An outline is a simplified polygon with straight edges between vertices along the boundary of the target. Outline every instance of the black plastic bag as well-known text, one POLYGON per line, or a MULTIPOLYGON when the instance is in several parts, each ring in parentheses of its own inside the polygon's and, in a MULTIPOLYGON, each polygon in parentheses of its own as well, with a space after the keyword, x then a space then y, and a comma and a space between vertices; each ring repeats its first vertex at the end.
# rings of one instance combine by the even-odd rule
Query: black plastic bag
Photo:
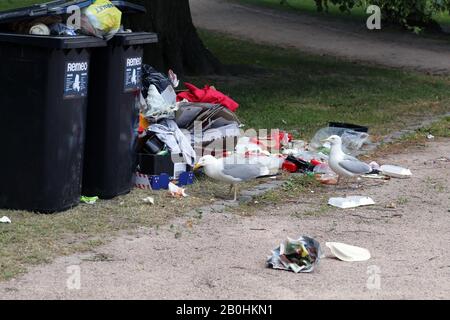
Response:
POLYGON ((154 85, 158 89, 159 93, 163 93, 169 86, 173 86, 171 80, 165 75, 159 72, 151 66, 143 64, 142 85, 142 93, 144 98, 146 99, 148 95, 149 86, 154 85))

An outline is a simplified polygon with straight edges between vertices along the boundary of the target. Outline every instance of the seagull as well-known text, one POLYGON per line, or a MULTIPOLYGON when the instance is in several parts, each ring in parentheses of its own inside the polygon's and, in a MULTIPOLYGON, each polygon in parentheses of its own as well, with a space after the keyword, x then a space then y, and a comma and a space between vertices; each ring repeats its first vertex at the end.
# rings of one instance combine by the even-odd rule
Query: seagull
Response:
POLYGON ((372 172, 372 168, 370 166, 354 157, 350 156, 346 154, 342 151, 342 138, 336 135, 335 134, 322 142, 329 142, 331 145, 331 151, 329 159, 329 165, 332 170, 339 176, 338 181, 338 185, 341 177, 350 178, 360 176, 372 172))
POLYGON ((212 179, 231 184, 230 192, 234 188, 234 202, 238 201, 237 200, 238 189, 237 184, 259 178, 265 177, 270 175, 269 168, 258 164, 240 163, 239 159, 234 157, 218 159, 210 155, 208 155, 201 158, 195 166, 193 170, 198 170, 199 168, 203 168, 206 175, 212 179))

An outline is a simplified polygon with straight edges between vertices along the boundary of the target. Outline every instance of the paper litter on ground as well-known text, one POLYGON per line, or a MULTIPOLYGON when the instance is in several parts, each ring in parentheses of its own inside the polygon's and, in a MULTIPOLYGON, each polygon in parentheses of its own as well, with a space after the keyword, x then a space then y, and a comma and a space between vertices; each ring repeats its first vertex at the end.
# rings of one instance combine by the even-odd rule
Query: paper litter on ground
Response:
POLYGON ((5 216, 4 216, 0 219, 0 223, 4 223, 11 224, 11 222, 10 218, 9 218, 5 216))
POLYGON ((351 197, 341 198, 330 198, 328 204, 332 206, 344 209, 360 207, 361 206, 365 206, 374 205, 375 203, 373 199, 369 197, 363 196, 349 196, 351 197))
POLYGON ((331 251, 334 256, 342 261, 351 262, 366 261, 370 259, 371 257, 369 250, 359 247, 348 245, 343 243, 331 242, 327 242, 326 245, 331 251))
POLYGON ((141 200, 144 202, 144 203, 154 205, 155 203, 155 201, 153 197, 148 197, 141 200))
POLYGON ((178 186, 173 183, 169 183, 169 192, 170 192, 172 196, 177 197, 187 197, 189 196, 185 193, 185 189, 178 186))
POLYGON ((276 269, 290 271, 297 273, 309 273, 314 271, 314 269, 318 264, 323 255, 321 250, 320 243, 313 239, 305 236, 295 240, 288 238, 286 242, 281 243, 279 247, 272 251, 272 256, 269 256, 267 260, 267 266, 276 269))
POLYGON ((397 166, 391 165, 384 165, 382 166, 381 166, 380 170, 382 174, 396 178, 409 178, 412 176, 412 172, 408 169, 397 166))

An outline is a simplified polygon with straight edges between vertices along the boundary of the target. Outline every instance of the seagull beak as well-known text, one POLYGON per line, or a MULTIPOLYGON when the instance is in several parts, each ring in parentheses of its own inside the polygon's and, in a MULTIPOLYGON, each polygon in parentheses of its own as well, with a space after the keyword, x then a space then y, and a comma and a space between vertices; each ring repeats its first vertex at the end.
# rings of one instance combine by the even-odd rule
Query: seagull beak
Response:
POLYGON ((329 139, 325 139, 320 141, 323 143, 330 142, 330 140, 329 139))
POLYGON ((196 171, 203 167, 201 164, 197 163, 194 167, 193 170, 196 171))

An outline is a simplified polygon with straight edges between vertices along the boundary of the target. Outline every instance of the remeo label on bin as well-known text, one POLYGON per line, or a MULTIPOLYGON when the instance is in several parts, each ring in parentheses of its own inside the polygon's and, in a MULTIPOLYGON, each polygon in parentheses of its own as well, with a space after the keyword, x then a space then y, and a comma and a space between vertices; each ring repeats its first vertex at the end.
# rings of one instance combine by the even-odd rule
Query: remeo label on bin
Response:
POLYGON ((68 99, 73 98, 86 97, 88 93, 88 83, 89 63, 86 61, 81 61, 79 62, 68 62, 66 65, 65 75, 64 82, 64 98, 68 99))
POLYGON ((135 91, 140 89, 141 87, 142 62, 142 57, 130 57, 126 58, 125 67, 125 75, 124 88, 125 92, 135 91))

